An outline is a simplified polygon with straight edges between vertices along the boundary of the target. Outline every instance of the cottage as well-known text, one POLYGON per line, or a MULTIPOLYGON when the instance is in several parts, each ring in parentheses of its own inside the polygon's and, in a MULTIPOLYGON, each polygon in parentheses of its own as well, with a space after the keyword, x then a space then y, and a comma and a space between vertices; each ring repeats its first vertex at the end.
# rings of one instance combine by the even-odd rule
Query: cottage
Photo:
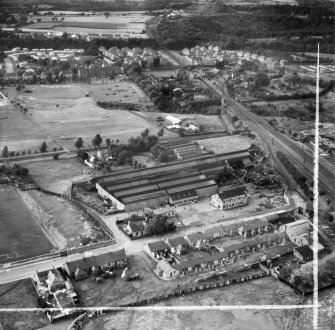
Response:
POLYGON ((207 241, 207 238, 205 234, 200 232, 195 232, 197 233, 192 233, 186 236, 186 240, 191 248, 194 248, 199 249, 205 246, 207 241))
POLYGON ((58 270, 56 269, 50 269, 48 273, 48 278, 46 279, 46 283, 48 287, 50 293, 55 291, 60 290, 65 288, 65 281, 58 270))
POLYGON ((133 237, 139 237, 144 235, 147 224, 145 221, 129 221, 127 225, 126 226, 126 230, 132 238, 133 237))
POLYGON ((108 268, 121 268, 127 265, 127 257, 124 249, 120 250, 114 251, 108 251, 100 254, 82 258, 82 257, 75 260, 67 261, 63 266, 64 271, 66 272, 69 277, 73 277, 77 280, 81 279, 86 277, 88 273, 90 273, 93 267, 108 268))
POLYGON ((163 260, 162 260, 158 262, 156 266, 156 272, 158 276, 163 278, 164 279, 171 279, 176 277, 179 275, 179 271, 178 271, 170 265, 167 261, 163 260))
POLYGON ((238 228, 237 232, 240 236, 245 237, 256 236, 254 235, 262 234, 268 232, 269 227, 269 223, 264 219, 255 219, 248 221, 244 222, 242 226, 238 228))
POLYGON ((227 190, 217 194, 214 194, 211 199, 211 204, 216 207, 222 210, 229 209, 246 205, 248 204, 248 198, 246 192, 246 188, 244 187, 240 187, 231 190, 227 190))
POLYGON ((293 251, 294 256, 304 263, 313 259, 313 251, 308 245, 304 245, 302 246, 295 247, 294 246, 293 251))
POLYGON ((211 240, 215 238, 223 237, 225 234, 224 230, 222 226, 214 226, 216 227, 211 227, 207 229, 204 230, 204 233, 207 239, 207 240, 211 240))
POLYGON ((161 240, 162 241, 158 241, 150 243, 149 243, 144 247, 144 251, 150 256, 156 259, 161 259, 162 257, 162 256, 166 255, 169 249, 169 247, 165 242, 161 240))
POLYGON ((289 238, 291 242, 299 246, 308 245, 312 244, 312 230, 311 226, 307 220, 299 220, 294 222, 293 222, 280 226, 279 231, 283 232, 287 232, 286 233, 289 238))
POLYGON ((167 241, 167 245, 168 245, 171 252, 172 253, 176 253, 174 254, 180 255, 184 252, 188 244, 184 238, 185 237, 177 237, 173 238, 169 238, 167 241))

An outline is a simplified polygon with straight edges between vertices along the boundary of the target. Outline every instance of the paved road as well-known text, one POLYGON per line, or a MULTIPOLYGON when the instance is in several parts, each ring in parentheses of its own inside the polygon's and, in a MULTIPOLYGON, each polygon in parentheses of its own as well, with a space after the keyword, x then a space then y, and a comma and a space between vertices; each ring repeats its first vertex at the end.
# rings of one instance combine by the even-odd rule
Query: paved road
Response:
MULTIPOLYGON (((92 254, 96 255, 108 251, 115 251, 124 248, 128 256, 142 252, 145 244, 170 237, 183 236, 187 234, 195 232, 220 225, 224 223, 216 223, 205 226, 204 227, 184 228, 178 231, 168 235, 160 235, 154 236, 132 241, 121 231, 119 229, 116 224, 116 217, 112 218, 111 216, 102 216, 103 219, 111 229, 117 242, 115 245, 85 252, 75 254, 65 257, 56 257, 53 259, 47 260, 43 260, 33 263, 15 267, 4 269, 0 271, 0 283, 6 283, 31 277, 35 274, 36 271, 44 271, 53 268, 61 267, 66 261, 74 260, 80 256, 88 255, 92 254)), ((255 218, 255 215, 251 215, 242 218, 238 217, 226 219, 225 224, 229 224, 238 221, 247 221, 255 218)), ((278 209, 266 212, 262 213, 263 217, 277 213, 278 209)), ((292 206, 286 206, 279 209, 290 209, 292 206)))

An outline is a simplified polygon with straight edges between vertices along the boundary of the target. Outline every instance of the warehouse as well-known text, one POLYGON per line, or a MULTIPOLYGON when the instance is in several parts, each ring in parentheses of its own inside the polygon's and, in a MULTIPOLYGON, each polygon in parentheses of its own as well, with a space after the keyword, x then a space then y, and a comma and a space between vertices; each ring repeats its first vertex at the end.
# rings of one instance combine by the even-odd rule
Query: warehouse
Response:
POLYGON ((171 205, 180 205, 191 202, 196 202, 199 198, 209 196, 217 192, 217 184, 212 180, 207 179, 206 177, 198 172, 185 175, 174 172, 173 176, 169 175, 165 176, 159 175, 148 176, 145 180, 130 180, 121 184, 111 184, 98 181, 96 185, 99 194, 104 198, 111 200, 115 209, 123 211, 130 211, 147 208, 152 208, 170 202, 171 205))
POLYGON ((191 160, 176 162, 165 165, 114 174, 95 179, 97 189, 100 196, 111 201, 115 210, 126 211, 131 211, 148 207, 152 208, 169 203, 172 205, 181 205, 187 203, 198 201, 199 198, 206 197, 216 194, 218 189, 217 184, 211 179, 218 173, 230 167, 227 163, 244 159, 250 159, 250 154, 246 151, 214 155, 210 155, 191 160))

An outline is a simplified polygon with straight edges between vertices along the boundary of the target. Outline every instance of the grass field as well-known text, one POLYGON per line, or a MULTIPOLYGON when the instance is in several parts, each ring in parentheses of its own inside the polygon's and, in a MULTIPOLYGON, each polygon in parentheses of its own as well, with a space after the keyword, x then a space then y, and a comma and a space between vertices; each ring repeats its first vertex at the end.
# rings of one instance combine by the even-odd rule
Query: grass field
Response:
MULTIPOLYGON (((27 107, 32 119, 42 127, 47 132, 54 137, 63 145, 69 148, 73 149, 75 140, 79 137, 83 138, 85 146, 90 146, 93 138, 96 134, 100 134, 103 139, 110 138, 115 140, 118 139, 122 142, 126 142, 130 137, 139 135, 145 128, 149 128, 153 134, 159 129, 149 122, 135 115, 128 111, 120 110, 106 110, 97 106, 91 97, 84 97, 92 87, 92 96, 99 99, 99 95, 105 94, 106 91, 100 92, 99 89, 106 88, 112 88, 110 84, 97 86, 79 85, 45 86, 40 86, 33 88, 33 93, 28 96, 21 94, 19 98, 27 107)), ((129 95, 136 95, 132 93, 129 95)))
POLYGON ((35 125, 26 117, 11 105, 7 105, 5 106, 0 106, 0 149, 7 145, 10 151, 21 152, 31 149, 32 153, 41 146, 42 142, 46 142, 49 150, 58 145, 53 142, 48 136, 47 132, 35 125))
POLYGON ((31 214, 22 201, 15 188, 10 187, 6 187, 0 189, 0 262, 3 263, 48 253, 53 247, 49 241, 35 222, 31 214))
POLYGON ((224 137, 214 138, 198 140, 199 145, 203 146, 207 149, 212 151, 215 153, 223 153, 236 151, 243 150, 249 148, 251 144, 250 140, 246 137, 241 136, 237 135, 232 135, 234 136, 228 136, 224 137))
POLYGON ((133 103, 137 103, 146 96, 135 84, 127 82, 109 82, 102 85, 92 85, 88 86, 88 91, 89 89, 90 94, 95 101, 106 102, 133 103))
POLYGON ((47 221, 52 223, 52 227, 56 229, 60 235, 64 238, 68 247, 78 246, 82 239, 78 236, 89 237, 97 242, 106 236, 98 228, 93 226, 92 223, 87 220, 84 214, 76 209, 69 201, 53 196, 48 195, 37 191, 31 191, 30 194, 33 198, 48 216, 47 221))

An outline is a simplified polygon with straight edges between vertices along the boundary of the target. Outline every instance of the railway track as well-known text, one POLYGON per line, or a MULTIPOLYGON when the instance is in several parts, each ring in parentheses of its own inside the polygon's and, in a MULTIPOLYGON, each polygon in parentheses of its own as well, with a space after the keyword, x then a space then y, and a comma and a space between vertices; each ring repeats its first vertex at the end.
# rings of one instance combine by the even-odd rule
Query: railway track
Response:
MULTIPOLYGON (((275 130, 261 118, 255 115, 243 106, 230 97, 224 83, 218 82, 221 86, 219 88, 206 79, 202 78, 205 85, 213 90, 218 95, 225 98, 228 104, 233 107, 237 115, 242 119, 252 125, 252 130, 256 132, 269 146, 274 151, 281 151, 288 155, 292 160, 293 164, 301 170, 305 174, 307 178, 313 178, 313 156, 302 151, 298 145, 294 143, 291 139, 275 130)), ((334 175, 334 167, 324 159, 320 158, 319 163, 320 168, 319 175, 319 180, 320 186, 333 200, 335 195, 334 187, 333 183, 335 178, 334 175)))

